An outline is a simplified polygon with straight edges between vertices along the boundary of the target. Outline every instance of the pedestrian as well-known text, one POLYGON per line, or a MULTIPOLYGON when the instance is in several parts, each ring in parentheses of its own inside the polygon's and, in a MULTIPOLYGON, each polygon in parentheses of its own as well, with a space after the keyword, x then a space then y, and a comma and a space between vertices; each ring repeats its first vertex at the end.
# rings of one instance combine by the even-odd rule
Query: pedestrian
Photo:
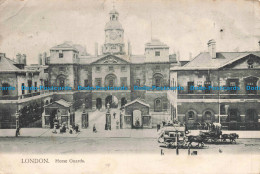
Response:
POLYGON ((16 137, 20 136, 20 127, 18 126, 16 130, 16 137))
POLYGON ((93 128, 93 133, 97 133, 97 130, 94 123, 93 128))
POLYGON ((115 120, 116 113, 114 111, 113 115, 115 120))
POLYGON ((157 124, 157 133, 160 129, 160 124, 157 124))

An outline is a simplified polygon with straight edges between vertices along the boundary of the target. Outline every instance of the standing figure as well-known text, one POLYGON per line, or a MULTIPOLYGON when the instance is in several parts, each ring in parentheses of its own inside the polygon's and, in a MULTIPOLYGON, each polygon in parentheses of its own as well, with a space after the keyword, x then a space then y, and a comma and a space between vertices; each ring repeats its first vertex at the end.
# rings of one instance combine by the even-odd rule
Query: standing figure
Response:
POLYGON ((93 128, 93 133, 97 133, 97 130, 94 123, 93 128))
POLYGON ((113 115, 115 120, 116 113, 114 111, 113 115))

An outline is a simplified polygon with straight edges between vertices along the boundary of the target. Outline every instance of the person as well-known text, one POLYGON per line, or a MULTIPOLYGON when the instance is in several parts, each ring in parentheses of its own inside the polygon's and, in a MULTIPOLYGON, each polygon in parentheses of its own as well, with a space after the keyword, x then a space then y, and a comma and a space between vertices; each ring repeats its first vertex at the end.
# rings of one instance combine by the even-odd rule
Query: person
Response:
POLYGON ((160 129, 160 124, 157 124, 157 133, 160 129))
POLYGON ((80 132, 79 127, 78 123, 77 125, 76 123, 75 129, 76 133, 80 132))
POLYGON ((18 126, 16 130, 16 137, 20 136, 20 127, 18 126))
POLYGON ((60 133, 65 133, 66 131, 66 127, 64 123, 60 129, 60 133))
POLYGON ((113 115, 115 120, 116 113, 114 111, 113 115))
POLYGON ((71 124, 69 127, 69 133, 72 134, 73 132, 73 126, 71 124))
POLYGON ((97 131, 94 123, 93 128, 93 133, 97 133, 97 131))

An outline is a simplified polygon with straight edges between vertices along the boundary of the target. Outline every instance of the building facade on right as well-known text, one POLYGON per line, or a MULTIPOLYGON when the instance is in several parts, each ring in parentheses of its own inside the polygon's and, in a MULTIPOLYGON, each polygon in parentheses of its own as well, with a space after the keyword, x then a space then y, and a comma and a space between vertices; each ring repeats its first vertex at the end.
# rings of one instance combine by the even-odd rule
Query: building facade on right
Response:
POLYGON ((213 39, 208 42, 208 52, 202 52, 188 63, 183 66, 176 67, 172 67, 170 71, 171 86, 182 86, 184 90, 169 91, 168 95, 171 105, 171 114, 172 118, 184 123, 191 129, 196 129, 208 123, 217 122, 221 122, 224 129, 235 130, 260 130, 260 55, 260 51, 242 52, 216 52, 216 43, 213 39))

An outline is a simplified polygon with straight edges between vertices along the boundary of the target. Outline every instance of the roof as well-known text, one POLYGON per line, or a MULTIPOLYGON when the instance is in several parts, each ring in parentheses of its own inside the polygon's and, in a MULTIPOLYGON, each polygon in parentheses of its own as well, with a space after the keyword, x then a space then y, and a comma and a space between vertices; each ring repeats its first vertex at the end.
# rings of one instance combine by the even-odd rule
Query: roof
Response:
POLYGON ((119 21, 115 20, 116 21, 111 21, 107 22, 105 26, 105 30, 112 30, 116 29, 123 30, 121 23, 119 21))
POLYGON ((0 72, 12 72, 21 71, 21 69, 20 69, 14 65, 15 63, 15 62, 3 56, 1 56, 0 65, 0 72))
POLYGON ((61 100, 55 101, 55 102, 65 107, 69 107, 72 105, 70 103, 63 99, 59 99, 61 100))
POLYGON ((169 48, 168 45, 167 45, 159 40, 160 39, 152 39, 151 42, 146 43, 145 45, 145 49, 150 48, 169 48))
POLYGON ((146 60, 145 55, 132 55, 130 58, 131 63, 137 63, 137 64, 141 63, 145 63, 145 58, 146 60))
POLYGON ((78 51, 74 45, 72 43, 68 42, 64 42, 63 44, 60 44, 51 48, 50 50, 71 50, 78 51))
POLYGON ((125 107, 137 102, 145 106, 150 107, 150 105, 145 103, 139 99, 136 99, 134 100, 129 103, 125 104, 125 107))
POLYGON ((233 63, 233 62, 238 60, 249 55, 254 55, 258 57, 260 57, 260 51, 253 51, 251 52, 217 52, 216 54, 216 58, 212 59, 209 53, 210 52, 202 52, 188 63, 181 67, 174 67, 170 69, 173 70, 192 70, 196 69, 200 70, 217 69, 218 69, 229 64, 233 63))

